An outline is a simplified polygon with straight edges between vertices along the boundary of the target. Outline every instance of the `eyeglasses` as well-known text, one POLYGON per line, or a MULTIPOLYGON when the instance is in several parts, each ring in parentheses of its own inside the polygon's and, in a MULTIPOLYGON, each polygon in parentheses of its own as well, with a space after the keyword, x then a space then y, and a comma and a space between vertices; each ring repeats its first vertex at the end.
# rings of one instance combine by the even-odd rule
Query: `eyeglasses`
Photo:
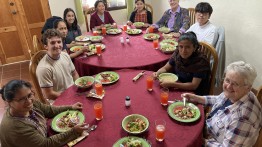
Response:
POLYGON ((170 2, 179 2, 179 0, 167 0, 170 2))
POLYGON ((225 78, 223 82, 226 84, 230 84, 233 88, 239 88, 247 85, 245 84, 241 85, 236 82, 234 82, 227 78, 225 78))
POLYGON ((19 99, 12 99, 15 101, 19 103, 24 103, 28 100, 30 100, 34 98, 35 94, 32 90, 31 93, 24 97, 19 99))

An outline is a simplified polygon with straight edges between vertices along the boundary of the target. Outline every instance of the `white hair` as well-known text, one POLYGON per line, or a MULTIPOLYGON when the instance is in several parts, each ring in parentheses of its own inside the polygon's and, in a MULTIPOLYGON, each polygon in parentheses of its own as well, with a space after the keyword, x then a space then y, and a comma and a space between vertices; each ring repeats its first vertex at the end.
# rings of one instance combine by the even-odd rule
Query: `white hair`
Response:
POLYGON ((252 65, 249 64, 244 62, 245 61, 237 61, 235 62, 234 62, 230 64, 226 67, 225 74, 230 71, 233 71, 239 74, 244 77, 245 84, 247 84, 251 86, 252 86, 255 79, 257 75, 257 73, 255 69, 252 65))

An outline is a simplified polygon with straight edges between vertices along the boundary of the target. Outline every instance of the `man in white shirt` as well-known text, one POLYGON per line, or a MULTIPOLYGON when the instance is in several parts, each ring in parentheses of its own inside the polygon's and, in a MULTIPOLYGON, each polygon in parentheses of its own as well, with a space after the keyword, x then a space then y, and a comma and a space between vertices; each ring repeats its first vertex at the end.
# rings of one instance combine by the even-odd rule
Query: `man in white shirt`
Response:
POLYGON ((72 62, 70 57, 67 53, 63 52, 62 51, 63 44, 62 42, 62 38, 61 33, 54 29, 49 29, 44 32, 44 33, 42 38, 44 46, 47 51, 47 54, 42 58, 37 67, 37 68, 36 72, 39 84, 42 90, 43 94, 45 98, 54 100, 66 89, 74 84, 74 82, 79 76, 72 62))
POLYGON ((198 41, 201 41, 206 42, 210 44, 215 47, 215 46, 218 36, 216 29, 216 25, 215 27, 209 20, 210 17, 213 11, 213 10, 210 4, 206 2, 200 2, 195 8, 195 12, 197 22, 190 27, 186 32, 193 31, 197 36, 198 41))

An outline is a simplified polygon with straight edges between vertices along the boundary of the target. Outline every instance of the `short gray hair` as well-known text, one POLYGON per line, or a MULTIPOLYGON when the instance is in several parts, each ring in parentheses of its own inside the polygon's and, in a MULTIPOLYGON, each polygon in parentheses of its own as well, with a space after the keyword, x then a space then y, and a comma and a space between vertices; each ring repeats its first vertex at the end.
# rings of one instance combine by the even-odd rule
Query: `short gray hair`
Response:
POLYGON ((246 63, 243 61, 237 61, 235 62, 234 62, 230 64, 226 67, 225 74, 230 71, 233 71, 238 73, 242 76, 244 77, 245 84, 247 84, 251 86, 252 86, 255 79, 257 75, 257 73, 254 67, 250 64, 246 63))

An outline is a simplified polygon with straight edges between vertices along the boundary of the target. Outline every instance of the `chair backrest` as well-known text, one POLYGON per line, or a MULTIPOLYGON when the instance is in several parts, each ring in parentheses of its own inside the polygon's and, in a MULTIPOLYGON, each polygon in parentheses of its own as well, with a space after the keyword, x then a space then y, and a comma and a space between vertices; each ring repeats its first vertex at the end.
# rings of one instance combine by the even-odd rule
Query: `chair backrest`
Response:
POLYGON ((6 57, 6 55, 5 55, 1 41, 0 42, 0 54, 1 64, 7 64, 6 57))
MULTIPOLYGON (((260 129, 259 135, 255 144, 254 147, 261 147, 262 145, 262 129, 260 129)), ((258 91, 256 97, 257 95, 258 102, 259 100, 261 107, 262 105, 262 86, 261 86, 258 91)))
POLYGON ((190 26, 192 26, 195 22, 196 21, 195 14, 195 9, 193 8, 188 8, 189 12, 190 22, 190 26))
MULTIPOLYGON (((146 9, 150 11, 152 15, 152 17, 154 16, 153 13, 153 7, 149 4, 145 3, 145 5, 146 9)), ((153 18, 152 19, 153 22, 153 18)))
POLYGON ((41 50, 36 53, 35 53, 31 59, 29 66, 29 73, 31 78, 33 82, 33 84, 39 99, 42 103, 49 104, 49 102, 44 97, 42 92, 37 78, 36 71, 38 65, 41 59, 45 56, 47 51, 45 50, 41 50))
POLYGON ((38 37, 37 35, 33 35, 33 49, 30 53, 31 57, 37 52, 41 50, 45 50, 44 49, 42 45, 41 42, 38 37))
POLYGON ((89 24, 90 22, 88 18, 90 18, 91 14, 95 12, 95 8, 93 7, 89 8, 88 9, 84 11, 85 19, 87 31, 88 32, 92 30, 92 28, 89 28, 89 24))
POLYGON ((216 73, 218 62, 218 56, 214 47, 209 44, 205 42, 199 42, 200 46, 200 51, 204 53, 207 57, 207 58, 210 62, 211 70, 210 80, 210 84, 209 86, 210 88, 209 95, 213 95, 213 92, 215 84, 215 79, 216 73))

